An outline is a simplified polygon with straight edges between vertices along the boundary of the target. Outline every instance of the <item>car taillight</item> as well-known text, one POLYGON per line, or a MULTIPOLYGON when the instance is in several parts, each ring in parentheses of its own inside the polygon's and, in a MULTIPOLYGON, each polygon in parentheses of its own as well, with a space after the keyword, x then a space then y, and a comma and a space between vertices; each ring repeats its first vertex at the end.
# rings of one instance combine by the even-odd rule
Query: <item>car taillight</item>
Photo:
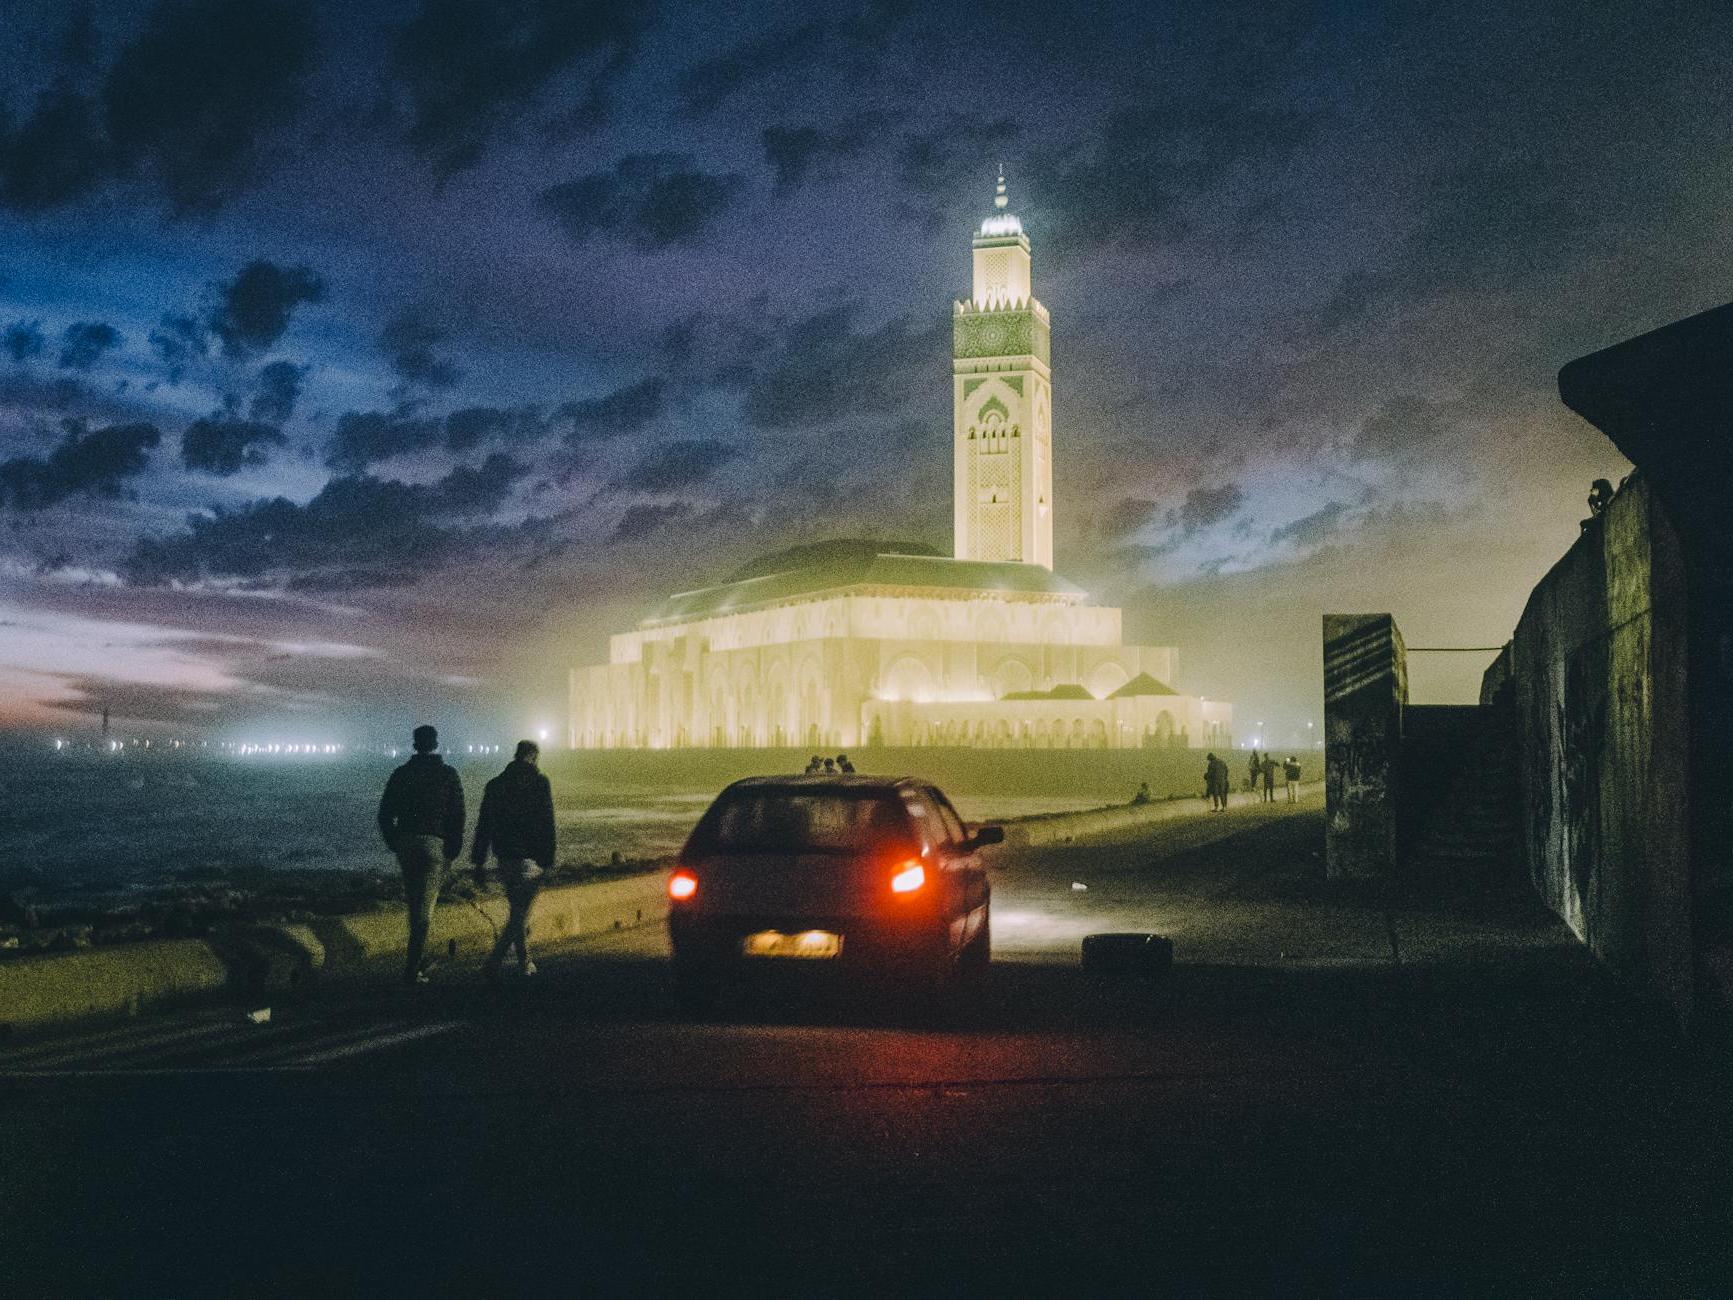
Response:
POLYGON ((901 894, 911 893, 919 890, 925 883, 926 875, 923 865, 917 861, 911 860, 903 865, 891 879, 891 891, 901 894))
POLYGON ((695 876, 689 871, 679 870, 669 879, 668 890, 670 898, 676 901, 690 900, 696 893, 698 883, 695 876))

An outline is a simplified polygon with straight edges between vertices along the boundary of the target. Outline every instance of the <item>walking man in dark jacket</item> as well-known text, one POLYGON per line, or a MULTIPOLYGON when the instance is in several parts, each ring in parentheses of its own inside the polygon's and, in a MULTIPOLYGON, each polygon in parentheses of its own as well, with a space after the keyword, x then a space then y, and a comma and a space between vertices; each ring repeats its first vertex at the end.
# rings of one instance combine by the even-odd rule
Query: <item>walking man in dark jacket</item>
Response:
POLYGON ((408 946, 403 981, 408 984, 428 982, 423 957, 434 908, 446 868, 461 852, 465 820, 464 798, 458 774, 439 757, 437 730, 424 724, 412 732, 413 756, 390 775, 379 806, 378 823, 383 839, 396 856, 403 878, 408 911, 408 946))
POLYGON ((1212 811, 1223 810, 1227 807, 1230 782, 1230 771, 1226 762, 1218 757, 1213 751, 1207 755, 1206 772, 1206 792, 1211 802, 1212 811))
POLYGON ((478 886, 485 883, 486 862, 490 848, 496 857, 509 908, 508 918, 483 969, 491 980, 498 977, 507 952, 515 948, 522 976, 532 976, 537 972, 527 948, 530 912, 545 875, 553 866, 555 850, 555 820, 549 780, 538 768, 539 746, 531 740, 519 741, 512 762, 486 785, 470 852, 478 886))

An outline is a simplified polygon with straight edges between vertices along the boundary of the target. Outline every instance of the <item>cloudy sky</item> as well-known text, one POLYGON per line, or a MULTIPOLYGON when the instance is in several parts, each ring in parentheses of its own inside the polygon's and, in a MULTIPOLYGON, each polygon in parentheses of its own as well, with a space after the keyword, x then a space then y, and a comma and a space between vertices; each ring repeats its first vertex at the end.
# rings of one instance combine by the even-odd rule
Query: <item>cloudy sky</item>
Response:
MULTIPOLYGON (((106 704, 119 717, 232 735, 357 739, 428 717, 509 733, 558 716, 566 667, 590 661, 668 590, 703 585, 765 550, 841 534, 949 543, 949 302, 968 291, 968 241, 1003 161, 1054 324, 1057 567, 1126 613, 1130 635, 1181 647, 1181 688, 1237 702, 1242 722, 1284 745, 1319 714, 1318 616, 1326 610, 1391 609, 1414 645, 1494 645, 1506 639, 1530 587, 1575 536, 1589 480, 1628 468, 1556 400, 1555 371, 1572 357, 1733 297, 1733 26, 1723 5, 1192 2, 1123 4, 646 5, 568 0, 197 0, 79 5, 12 0, 0 30, 0 724, 79 728, 106 704)), ((1459 691, 1484 658, 1431 685, 1459 691)))

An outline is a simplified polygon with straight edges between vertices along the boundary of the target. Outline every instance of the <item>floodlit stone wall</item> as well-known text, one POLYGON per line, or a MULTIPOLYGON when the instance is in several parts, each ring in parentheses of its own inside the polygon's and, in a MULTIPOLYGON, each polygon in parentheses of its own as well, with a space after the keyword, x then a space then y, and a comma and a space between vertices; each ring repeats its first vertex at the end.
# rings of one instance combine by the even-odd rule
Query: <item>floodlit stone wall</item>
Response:
POLYGON ((1169 683, 1176 665, 1174 649, 1120 644, 1120 610, 1052 600, 989 599, 975 594, 959 598, 871 595, 841 596, 626 633, 612 638, 612 663, 572 672, 569 742, 579 748, 771 747, 846 748, 871 744, 1070 748, 1132 748, 1231 743, 1231 706, 1180 695, 1108 698, 1141 674, 1169 683), (1024 701, 1005 696, 1080 686, 1089 699, 1024 701))

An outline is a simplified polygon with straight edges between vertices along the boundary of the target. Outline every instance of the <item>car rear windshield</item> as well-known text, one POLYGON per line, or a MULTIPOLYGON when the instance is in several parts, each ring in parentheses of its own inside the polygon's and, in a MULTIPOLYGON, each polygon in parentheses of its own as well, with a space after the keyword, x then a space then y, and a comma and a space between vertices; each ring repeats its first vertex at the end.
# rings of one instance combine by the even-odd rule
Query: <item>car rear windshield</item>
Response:
POLYGON ((910 839, 907 819, 898 801, 881 791, 849 792, 765 789, 742 791, 726 795, 704 816, 693 837, 706 850, 743 853, 850 852, 910 839))

